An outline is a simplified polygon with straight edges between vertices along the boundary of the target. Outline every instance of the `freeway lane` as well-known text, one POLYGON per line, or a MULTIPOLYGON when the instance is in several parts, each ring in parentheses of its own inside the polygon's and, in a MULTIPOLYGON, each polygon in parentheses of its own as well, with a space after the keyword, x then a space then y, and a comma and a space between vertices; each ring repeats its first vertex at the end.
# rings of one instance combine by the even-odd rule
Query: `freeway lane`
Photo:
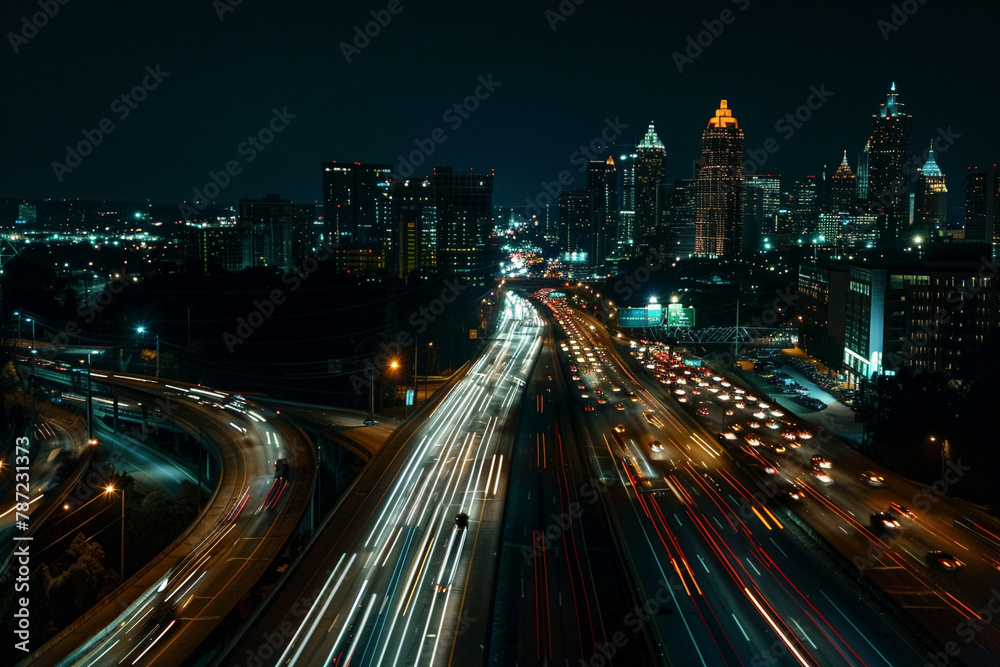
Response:
POLYGON ((509 477, 510 437, 505 427, 524 390, 525 381, 536 360, 540 345, 541 323, 530 304, 512 295, 506 295, 496 334, 471 369, 398 449, 391 447, 376 455, 265 613, 226 660, 254 664, 356 664, 375 665, 476 664, 480 661, 483 627, 472 633, 462 626, 462 618, 482 618, 489 599, 498 528, 509 477))
MULTIPOLYGON (((778 504, 762 503, 751 494, 755 484, 690 415, 684 412, 656 385, 648 392, 636 381, 595 322, 561 311, 568 334, 566 366, 571 373, 576 365, 583 391, 572 382, 569 391, 578 405, 591 404, 595 410, 581 414, 593 442, 594 458, 606 483, 636 575, 648 599, 662 592, 656 601, 672 613, 654 615, 650 622, 666 660, 674 664, 914 664, 922 658, 911 637, 905 637, 875 609, 859 601, 863 593, 825 560, 824 555, 784 525, 778 504), (634 390, 636 402, 619 399, 634 390), (606 398, 606 404, 597 403, 593 396, 606 398)), ((621 630, 631 633, 624 621, 621 630)))

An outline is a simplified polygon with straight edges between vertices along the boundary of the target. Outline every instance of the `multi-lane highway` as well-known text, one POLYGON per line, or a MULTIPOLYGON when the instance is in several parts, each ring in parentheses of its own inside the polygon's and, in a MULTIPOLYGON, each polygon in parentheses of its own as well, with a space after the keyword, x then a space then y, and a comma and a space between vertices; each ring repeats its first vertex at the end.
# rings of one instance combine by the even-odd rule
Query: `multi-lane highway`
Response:
POLYGON ((616 631, 626 646, 641 640, 640 632, 648 626, 664 662, 689 665, 742 664, 913 664, 921 659, 920 645, 901 625, 861 599, 864 594, 813 545, 785 523, 784 510, 761 493, 749 465, 739 465, 727 450, 658 386, 644 388, 594 321, 555 307, 566 333, 564 360, 572 396, 605 494, 639 591, 649 607, 616 619, 604 618, 605 633, 613 638, 616 631))
POLYGON ((257 664, 307 665, 324 664, 388 665, 479 664, 486 624, 467 621, 486 618, 493 584, 493 565, 504 497, 508 487, 512 415, 525 391, 525 383, 538 355, 542 325, 530 303, 508 293, 495 333, 476 362, 436 407, 431 415, 401 442, 376 456, 263 614, 226 660, 257 664))
POLYGON ((192 653, 253 585, 295 531, 312 489, 314 457, 302 434, 274 414, 239 397, 203 388, 130 376, 100 374, 100 382, 114 385, 119 395, 136 404, 158 402, 162 416, 196 434, 202 432, 219 445, 224 474, 214 498, 187 535, 174 544, 156 565, 139 573, 132 582, 49 643, 28 656, 25 663, 89 665, 132 664, 179 664, 192 653), (282 458, 290 460, 289 474, 281 481, 275 479, 275 461, 282 458))

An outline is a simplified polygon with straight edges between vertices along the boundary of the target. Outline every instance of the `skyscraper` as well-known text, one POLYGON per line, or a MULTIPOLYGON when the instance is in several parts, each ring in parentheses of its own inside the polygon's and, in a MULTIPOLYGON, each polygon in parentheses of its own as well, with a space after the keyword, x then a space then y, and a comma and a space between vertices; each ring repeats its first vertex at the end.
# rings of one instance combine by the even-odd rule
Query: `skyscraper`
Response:
POLYGON ((582 189, 559 192, 559 235, 561 248, 565 252, 579 252, 588 253, 587 262, 593 263, 592 253, 594 244, 591 226, 591 201, 589 191, 582 189))
POLYGON ((315 206, 296 204, 289 200, 282 199, 276 194, 268 194, 262 199, 240 199, 238 203, 238 221, 237 228, 243 254, 243 266, 282 266, 287 267, 310 252, 315 244, 313 236, 313 223, 315 216, 315 206))
POLYGON ((965 233, 965 241, 989 243, 995 247, 1000 239, 1000 180, 997 164, 985 168, 969 167, 967 175, 966 188, 965 233))
POLYGON ((818 221, 818 212, 817 179, 815 175, 807 175, 805 179, 797 180, 793 183, 792 199, 791 203, 793 234, 799 237, 808 237, 816 232, 818 221))
POLYGON ((777 230, 777 223, 778 213, 781 207, 780 175, 753 175, 744 182, 744 237, 748 248, 761 248, 760 240, 765 237, 771 238, 777 230))
POLYGON ((868 198, 870 150, 870 141, 868 141, 858 157, 858 167, 856 184, 857 186, 857 197, 860 202, 866 202, 868 198))
POLYGON ((594 245, 593 261, 596 266, 603 265, 607 256, 616 254, 618 237, 618 204, 617 173, 613 158, 609 156, 606 161, 589 161, 587 175, 587 190, 590 196, 591 230, 594 245))
POLYGON ((434 194, 428 179, 420 180, 407 180, 394 184, 390 196, 390 214, 392 225, 390 252, 387 261, 392 275, 404 280, 412 276, 423 277, 437 268, 437 211, 434 194))
POLYGON ((630 256, 635 242, 636 186, 636 164, 638 156, 633 146, 633 150, 626 154, 621 155, 618 162, 621 178, 620 199, 617 243, 619 256, 626 257, 630 256))
POLYGON ((656 241, 655 237, 659 234, 660 186, 665 181, 665 165, 666 149, 658 137, 651 122, 644 138, 636 148, 638 158, 635 169, 635 236, 639 243, 647 246, 656 241))
POLYGON ((880 213, 881 222, 878 231, 877 248, 895 245, 899 237, 907 231, 909 216, 909 195, 912 188, 904 167, 910 159, 912 116, 903 113, 894 82, 885 103, 880 106, 880 110, 873 118, 870 145, 868 182, 869 186, 868 198, 872 211, 880 213))
POLYGON ((695 246, 695 255, 735 258, 740 252, 742 244, 743 133, 726 102, 722 100, 715 116, 709 120, 702 139, 702 159, 697 174, 697 200, 695 246))
POLYGON ((670 227, 670 251, 679 257, 688 257, 695 252, 695 232, 697 201, 697 181, 692 178, 675 180, 670 200, 670 214, 668 222, 670 227))
POLYGON ((391 165, 338 162, 324 162, 322 166, 324 215, 326 240, 333 243, 356 243, 377 244, 383 242, 389 232, 388 209, 388 195, 391 173, 391 165))
POLYGON ((915 201, 914 234, 921 236, 925 239, 929 236, 936 236, 938 231, 947 226, 947 204, 948 194, 945 176, 934 160, 933 144, 929 150, 927 160, 922 167, 918 169, 918 175, 915 201))
POLYGON ((487 274, 486 259, 484 254, 486 237, 492 230, 492 201, 494 173, 478 174, 473 172, 457 173, 450 167, 435 167, 429 181, 434 192, 437 215, 438 265, 443 270, 478 280, 487 274))
POLYGON ((847 151, 845 150, 841 164, 831 178, 831 205, 827 213, 855 213, 858 195, 857 190, 857 178, 848 163, 847 158, 847 151))

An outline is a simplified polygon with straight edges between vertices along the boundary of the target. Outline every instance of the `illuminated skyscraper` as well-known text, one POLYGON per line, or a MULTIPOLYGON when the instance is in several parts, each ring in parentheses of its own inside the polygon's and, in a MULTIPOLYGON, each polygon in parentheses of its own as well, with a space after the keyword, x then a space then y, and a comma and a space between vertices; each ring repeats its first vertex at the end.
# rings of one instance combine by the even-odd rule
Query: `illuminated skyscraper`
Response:
POLYGON ((614 160, 609 156, 606 161, 590 161, 587 173, 587 190, 590 196, 591 230, 594 246, 592 258, 596 266, 602 266, 608 256, 616 254, 618 235, 618 202, 617 175, 614 160))
POLYGON ((620 200, 617 243, 618 249, 617 255, 623 257, 631 256, 636 237, 635 226, 636 202, 636 164, 638 156, 633 147, 631 152, 621 155, 618 163, 621 176, 620 200))
POLYGON ((869 175, 870 140, 859 155, 858 162, 858 167, 856 183, 857 187, 857 197, 859 201, 864 202, 868 199, 869 175))
POLYGON ((907 231, 909 219, 909 195, 913 187, 905 171, 905 165, 910 158, 912 117, 902 112, 894 82, 883 105, 873 119, 870 146, 868 183, 869 187, 868 197, 871 210, 880 214, 880 222, 876 247, 884 247, 895 245, 899 236, 907 231))
POLYGON ((562 250, 568 252, 587 253, 588 261, 593 261, 589 253, 593 252, 593 236, 591 232, 591 208, 589 191, 581 189, 559 192, 559 234, 562 250))
POLYGON ((666 152, 664 146, 658 137, 651 122, 644 138, 637 147, 638 159, 635 170, 635 235, 639 242, 645 245, 652 243, 659 232, 660 222, 659 218, 661 185, 665 179, 665 164, 666 152))
POLYGON ((425 277, 437 268, 437 212, 434 194, 429 179, 419 180, 408 180, 394 183, 390 198, 390 214, 392 222, 391 242, 387 260, 392 275, 404 280, 413 277, 425 277))
POLYGON ((937 235, 937 231, 946 227, 947 223, 947 203, 948 195, 945 176, 934 160, 933 144, 929 150, 927 160, 922 167, 918 169, 918 176, 915 197, 914 235, 918 235, 924 238, 937 235))
POLYGON ((742 200, 743 178, 743 133, 727 104, 727 100, 722 100, 715 116, 710 119, 702 137, 702 158, 697 174, 697 202, 695 240, 695 255, 735 258, 740 252, 742 244, 743 204, 742 200))
POLYGON ((831 178, 831 204, 829 213, 854 213, 856 209, 857 195, 857 178, 848 163, 846 149, 841 164, 831 178))

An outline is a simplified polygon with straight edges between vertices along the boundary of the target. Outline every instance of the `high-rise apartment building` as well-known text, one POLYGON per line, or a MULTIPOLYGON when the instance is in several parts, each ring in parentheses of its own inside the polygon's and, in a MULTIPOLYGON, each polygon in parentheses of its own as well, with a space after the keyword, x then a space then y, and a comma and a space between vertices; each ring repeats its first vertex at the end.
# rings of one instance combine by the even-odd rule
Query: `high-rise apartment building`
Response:
POLYGON ((393 184, 390 197, 391 240, 387 260, 390 274, 403 280, 424 277, 437 270, 437 210, 434 193, 429 179, 419 180, 406 180, 393 184))
POLYGON ((616 254, 619 236, 617 227, 619 220, 617 177, 616 167, 613 158, 609 156, 605 161, 590 161, 588 166, 586 188, 590 198, 591 224, 591 232, 593 239, 593 261, 596 266, 604 265, 606 258, 616 254))
POLYGON ((435 167, 429 181, 434 193, 437 216, 437 263, 441 270, 479 281, 488 273, 485 254, 486 237, 492 232, 493 216, 492 196, 493 192, 494 173, 480 174, 472 172, 455 172, 452 167, 435 167))
POLYGON ((996 164, 985 168, 973 167, 968 168, 966 180, 965 235, 965 241, 988 243, 995 248, 1000 240, 1000 173, 996 164))

